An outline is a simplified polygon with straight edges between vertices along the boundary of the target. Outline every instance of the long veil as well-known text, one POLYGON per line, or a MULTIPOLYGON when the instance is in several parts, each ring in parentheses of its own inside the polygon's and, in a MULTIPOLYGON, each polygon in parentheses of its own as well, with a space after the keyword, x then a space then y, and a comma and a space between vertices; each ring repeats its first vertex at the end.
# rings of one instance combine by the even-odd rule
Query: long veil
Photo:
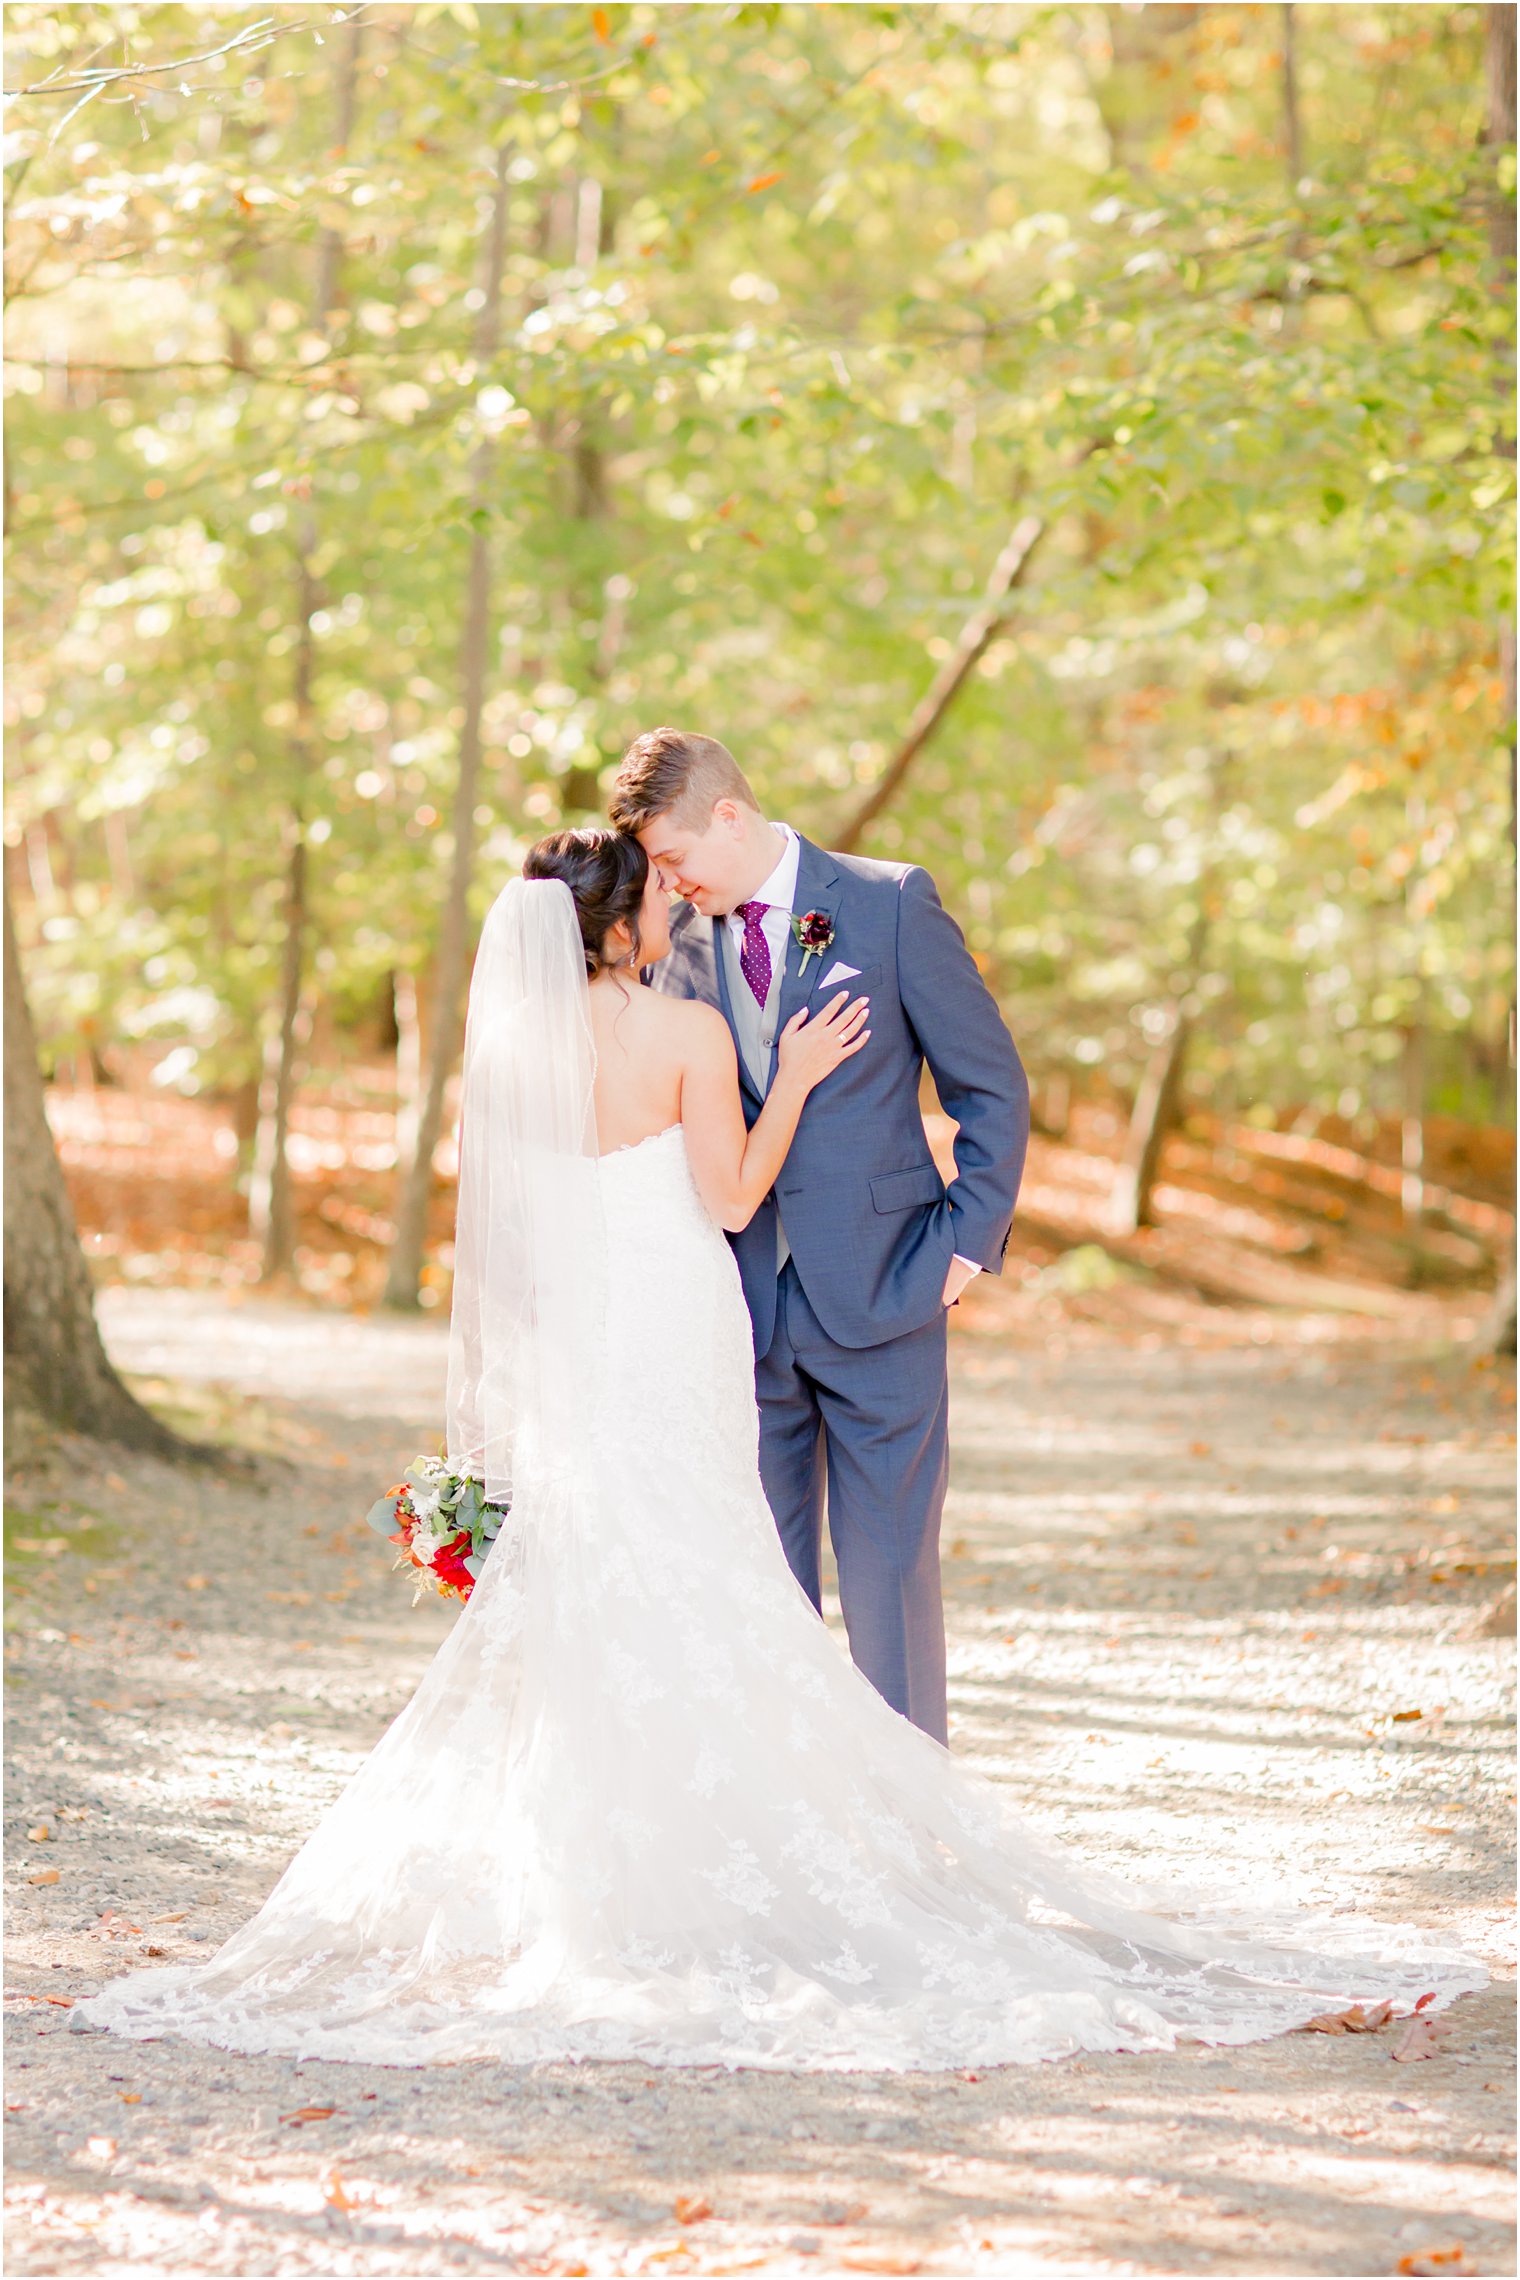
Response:
POLYGON ((447 1401, 447 1451, 451 1469, 483 1479, 488 1500, 503 1503, 562 1491, 576 1450, 577 1387, 583 1387, 599 1311, 605 1244, 595 1177, 594 1067, 585 961, 573 898, 562 881, 513 879, 499 893, 484 923, 473 972, 464 1043, 457 1208, 447 1401))

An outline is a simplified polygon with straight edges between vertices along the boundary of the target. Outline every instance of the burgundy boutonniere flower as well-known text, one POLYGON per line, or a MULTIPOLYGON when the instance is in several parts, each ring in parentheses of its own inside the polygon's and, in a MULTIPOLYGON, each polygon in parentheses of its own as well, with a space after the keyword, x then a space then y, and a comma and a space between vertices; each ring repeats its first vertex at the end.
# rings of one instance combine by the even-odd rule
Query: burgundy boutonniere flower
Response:
POLYGON ((794 937, 804 952, 799 971, 805 973, 810 957, 819 956, 833 944, 835 937, 831 917, 826 911, 812 910, 792 916, 791 927, 794 937))

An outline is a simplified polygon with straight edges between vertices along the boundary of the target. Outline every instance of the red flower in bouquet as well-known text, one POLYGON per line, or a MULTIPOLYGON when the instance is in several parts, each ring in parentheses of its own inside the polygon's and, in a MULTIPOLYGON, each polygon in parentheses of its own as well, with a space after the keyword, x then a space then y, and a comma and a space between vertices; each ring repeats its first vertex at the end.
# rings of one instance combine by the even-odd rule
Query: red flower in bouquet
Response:
POLYGON ((442 1591, 454 1591, 462 1598, 468 1599, 475 1579, 464 1562, 471 1548, 471 1536, 467 1529, 434 1551, 431 1567, 442 1591))

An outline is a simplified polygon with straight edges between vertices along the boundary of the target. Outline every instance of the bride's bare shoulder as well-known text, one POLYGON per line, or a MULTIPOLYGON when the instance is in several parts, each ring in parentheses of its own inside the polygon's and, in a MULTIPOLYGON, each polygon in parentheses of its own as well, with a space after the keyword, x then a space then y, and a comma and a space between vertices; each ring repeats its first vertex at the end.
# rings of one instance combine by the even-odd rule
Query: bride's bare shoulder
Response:
POLYGON ((650 998, 664 1010, 668 1025, 666 1033, 674 1045, 690 1054, 733 1053, 732 1038, 724 1017, 712 1006, 698 1000, 681 998, 650 992, 650 998))

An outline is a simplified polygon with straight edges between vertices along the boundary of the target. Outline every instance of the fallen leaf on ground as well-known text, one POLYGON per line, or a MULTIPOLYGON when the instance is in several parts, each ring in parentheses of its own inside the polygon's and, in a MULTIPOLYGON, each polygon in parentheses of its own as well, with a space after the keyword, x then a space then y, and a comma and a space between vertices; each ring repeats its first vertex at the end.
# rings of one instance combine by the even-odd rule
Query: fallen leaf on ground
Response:
POLYGON ((1417 2000, 1413 2007, 1415 2014, 1422 2013, 1431 2004, 1435 2001, 1435 1990, 1424 1993, 1417 2000))
POLYGON ((1414 1709, 1392 1713, 1392 1723, 1402 1723, 1422 1720, 1424 1713, 1418 1709, 1414 1709))
POLYGON ((711 2202, 700 2196, 679 2196, 674 2205, 674 2214, 681 2224, 690 2224, 711 2217, 713 2213, 711 2202))
POLYGON ((45 1842, 50 1840, 50 1830, 48 1824, 44 1822, 32 1827, 26 1832, 28 1841, 35 1842, 45 1842))
POLYGON ((142 2094, 119 2091, 117 2094, 123 2103, 130 2104, 140 2103, 142 2094))
POLYGON ((360 2205, 347 2194, 340 2175, 335 2170, 328 2173, 323 2180, 324 2201, 329 2206, 346 2213, 360 2205))
POLYGON ((27 1878, 28 1884, 35 1886, 57 1884, 60 1880, 60 1871, 56 1868, 49 1868, 30 1873, 27 1878))
POLYGON ((75 1998, 48 1994, 41 1999, 48 2004, 57 2007, 73 2007, 75 1998))
POLYGON ((280 2121, 299 2125, 311 2121, 327 2119, 340 2111, 337 2107, 308 2105, 279 2117, 280 2121))
POLYGON ((1396 2061, 1411 2061, 1434 2058, 1440 2055, 1440 2045, 1450 2031, 1444 2022, 1419 2017, 1411 2019, 1389 2055, 1396 2061))
POLYGON ((189 1575, 182 1579, 183 1588, 190 1591, 201 1591, 209 1587, 209 1579, 203 1575, 189 1575))
POLYGON ((1356 2003, 1340 2013, 1315 2015, 1297 2031, 1308 2033, 1313 2032, 1333 2035, 1374 2032, 1386 2024, 1394 2015, 1393 2003, 1385 2000, 1368 2009, 1356 2003))
POLYGON ((1470 2263, 1463 2243, 1457 2242, 1447 2247, 1432 2248, 1413 2252, 1399 2259, 1396 2269, 1398 2273, 1416 2276, 1429 2276, 1442 2274, 1459 2275, 1478 2271, 1478 2267, 1470 2263))
POLYGON ((161 1915, 151 1920, 155 1924, 168 1924, 183 1921, 188 1914, 189 1910, 183 1910, 172 1913, 161 1915))

